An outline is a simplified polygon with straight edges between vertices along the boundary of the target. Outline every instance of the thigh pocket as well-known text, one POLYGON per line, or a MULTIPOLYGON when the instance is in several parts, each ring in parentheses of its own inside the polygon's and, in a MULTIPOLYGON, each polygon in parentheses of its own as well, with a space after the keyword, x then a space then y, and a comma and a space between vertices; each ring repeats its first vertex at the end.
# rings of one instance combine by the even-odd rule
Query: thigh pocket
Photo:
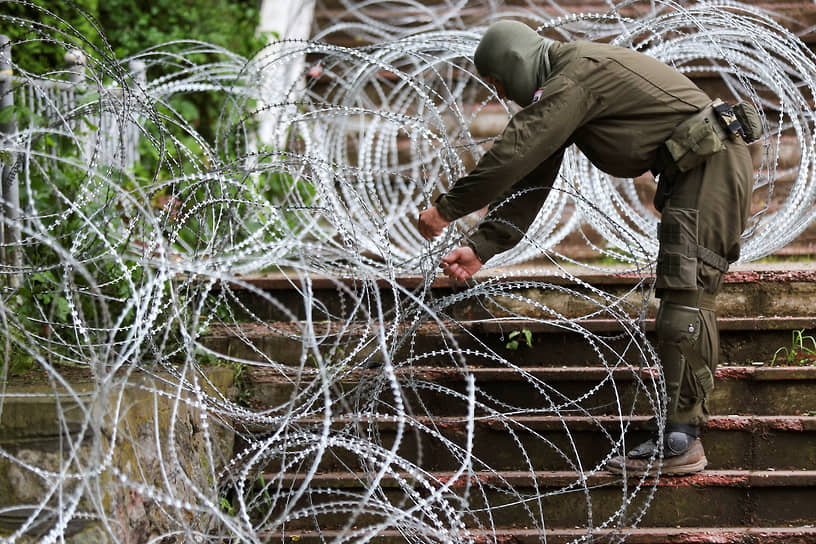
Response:
POLYGON ((658 226, 659 254, 658 252, 656 287, 664 289, 697 289, 697 233, 698 211, 694 209, 678 208, 665 208, 658 226))

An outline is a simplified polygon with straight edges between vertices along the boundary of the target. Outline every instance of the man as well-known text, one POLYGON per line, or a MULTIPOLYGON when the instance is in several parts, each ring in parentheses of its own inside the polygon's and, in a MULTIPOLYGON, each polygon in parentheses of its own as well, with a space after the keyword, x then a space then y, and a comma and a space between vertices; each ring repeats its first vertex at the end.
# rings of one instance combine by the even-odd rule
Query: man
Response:
MULTIPOLYGON (((707 463, 698 430, 707 419, 706 398, 711 391, 718 353, 718 335, 715 318, 715 297, 730 262, 739 257, 740 237, 748 218, 754 173, 749 153, 728 105, 718 105, 680 72, 648 56, 623 48, 587 42, 562 43, 544 38, 522 23, 504 20, 488 28, 473 57, 478 72, 502 98, 508 97, 523 107, 470 174, 457 180, 452 189, 420 214, 419 231, 427 240, 436 236, 453 221, 489 204, 488 215, 466 244, 444 257, 441 264, 448 276, 462 280, 472 277, 491 256, 517 245, 542 206, 557 175, 565 149, 574 143, 597 168, 614 176, 632 179, 650 170, 660 177, 654 204, 662 214, 658 235, 660 243, 655 292, 661 301, 657 317, 658 351, 666 382, 668 400, 667 419, 663 441, 663 474, 687 474, 702 471, 707 463)), ((659 446, 655 437, 607 463, 610 471, 643 474, 659 446)))

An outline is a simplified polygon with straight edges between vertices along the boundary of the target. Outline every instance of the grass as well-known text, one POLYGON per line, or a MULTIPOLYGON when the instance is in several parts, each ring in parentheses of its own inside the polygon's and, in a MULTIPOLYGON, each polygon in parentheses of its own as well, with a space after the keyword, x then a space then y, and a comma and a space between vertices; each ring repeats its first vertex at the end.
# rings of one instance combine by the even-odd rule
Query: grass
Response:
POLYGON ((816 365, 816 338, 810 335, 804 335, 804 329, 792 331, 791 346, 782 346, 776 350, 770 365, 774 366, 781 360, 782 364, 803 366, 806 365, 816 365), (779 356, 784 353, 783 357, 779 356))

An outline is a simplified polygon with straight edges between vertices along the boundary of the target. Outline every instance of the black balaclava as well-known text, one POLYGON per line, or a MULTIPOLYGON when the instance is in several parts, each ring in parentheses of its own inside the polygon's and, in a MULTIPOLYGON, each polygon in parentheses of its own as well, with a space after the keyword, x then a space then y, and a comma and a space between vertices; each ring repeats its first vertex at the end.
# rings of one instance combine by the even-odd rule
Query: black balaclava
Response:
POLYGON ((553 40, 539 36, 534 30, 520 22, 507 20, 494 23, 488 28, 476 49, 474 56, 474 62, 480 75, 492 77, 502 84, 509 98, 524 108, 532 102, 535 91, 542 86, 550 71, 549 61, 547 52, 553 40))

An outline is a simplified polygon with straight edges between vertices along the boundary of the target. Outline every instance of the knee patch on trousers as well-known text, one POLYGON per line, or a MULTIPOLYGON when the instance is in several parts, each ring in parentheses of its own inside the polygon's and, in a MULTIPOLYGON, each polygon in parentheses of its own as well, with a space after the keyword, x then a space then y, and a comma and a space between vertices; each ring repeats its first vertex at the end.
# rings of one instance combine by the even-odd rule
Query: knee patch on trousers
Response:
POLYGON ((669 399, 669 413, 675 409, 682 389, 688 389, 683 393, 699 400, 704 400, 714 387, 714 379, 712 370, 714 353, 711 353, 711 345, 704 330, 703 316, 699 309, 662 301, 657 317, 658 349, 664 371, 669 399))

